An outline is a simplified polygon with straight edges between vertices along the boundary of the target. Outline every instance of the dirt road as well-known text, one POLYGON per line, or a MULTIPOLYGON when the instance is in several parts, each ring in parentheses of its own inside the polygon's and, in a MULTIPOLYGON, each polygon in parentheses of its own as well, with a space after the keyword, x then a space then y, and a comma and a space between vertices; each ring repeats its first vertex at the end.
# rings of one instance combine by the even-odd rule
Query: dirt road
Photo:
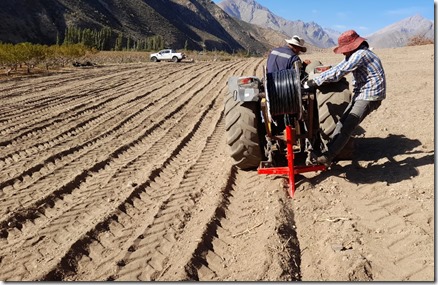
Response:
MULTIPOLYGON (((288 197, 284 178, 258 175, 255 171, 242 171, 232 166, 225 140, 223 102, 227 92, 226 80, 233 75, 261 75, 266 60, 260 58, 223 62, 167 63, 143 63, 74 70, 52 76, 0 82, 0 280, 67 280, 82 281, 115 280, 121 281, 152 280, 170 281, 183 280, 215 281, 230 280, 248 281, 419 280, 434 280, 434 210, 433 45, 417 48, 406 48, 381 51, 389 85, 388 97, 380 109, 364 121, 362 126, 366 133, 357 139, 357 160, 341 162, 326 173, 307 173, 298 183, 294 200, 288 197)), ((340 58, 329 53, 308 55, 327 64, 335 64, 340 58)))

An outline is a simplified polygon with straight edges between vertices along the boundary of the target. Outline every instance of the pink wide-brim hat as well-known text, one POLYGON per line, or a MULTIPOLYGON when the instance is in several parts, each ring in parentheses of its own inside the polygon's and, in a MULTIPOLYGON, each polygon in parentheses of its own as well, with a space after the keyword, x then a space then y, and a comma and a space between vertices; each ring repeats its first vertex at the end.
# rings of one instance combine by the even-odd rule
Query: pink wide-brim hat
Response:
POLYGON ((338 45, 339 46, 334 49, 334 53, 339 54, 346 53, 352 51, 353 51, 359 47, 366 39, 362 37, 361 37, 353 30, 348 30, 340 35, 338 39, 338 45))

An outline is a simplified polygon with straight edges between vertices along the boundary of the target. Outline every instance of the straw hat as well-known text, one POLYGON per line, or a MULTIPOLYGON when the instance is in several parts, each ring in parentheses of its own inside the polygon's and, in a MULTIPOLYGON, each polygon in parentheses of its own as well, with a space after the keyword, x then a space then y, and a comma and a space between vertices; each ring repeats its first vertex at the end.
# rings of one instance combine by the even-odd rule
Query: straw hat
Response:
POLYGON ((304 43, 305 43, 304 39, 303 39, 296 35, 295 35, 290 39, 285 39, 285 41, 289 44, 293 45, 299 48, 302 52, 306 52, 308 50, 306 49, 308 48, 304 47, 304 43))

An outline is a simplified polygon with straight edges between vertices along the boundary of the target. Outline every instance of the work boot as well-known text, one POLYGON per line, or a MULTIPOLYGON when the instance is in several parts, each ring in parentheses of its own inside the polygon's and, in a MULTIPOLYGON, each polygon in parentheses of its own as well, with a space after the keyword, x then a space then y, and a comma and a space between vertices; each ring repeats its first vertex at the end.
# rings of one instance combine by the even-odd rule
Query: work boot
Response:
POLYGON ((317 160, 317 163, 321 165, 326 165, 324 166, 329 167, 331 165, 332 159, 327 153, 323 153, 321 156, 317 157, 316 162, 317 160))

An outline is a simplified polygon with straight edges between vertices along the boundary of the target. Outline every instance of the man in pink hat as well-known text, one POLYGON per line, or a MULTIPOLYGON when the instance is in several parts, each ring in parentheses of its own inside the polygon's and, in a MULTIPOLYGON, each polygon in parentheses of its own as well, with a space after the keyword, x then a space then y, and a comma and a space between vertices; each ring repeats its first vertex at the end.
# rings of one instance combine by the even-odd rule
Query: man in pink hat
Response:
POLYGON ((327 151, 318 156, 317 163, 329 166, 334 158, 338 155, 347 143, 353 131, 362 121, 368 114, 375 110, 381 105, 381 101, 386 98, 386 83, 384 70, 381 62, 377 55, 370 50, 366 39, 361 37, 352 29, 341 34, 338 39, 338 46, 334 50, 335 53, 344 55, 345 59, 341 62, 312 80, 307 81, 307 85, 311 88, 316 88, 325 82, 337 82, 348 73, 352 72, 354 78, 353 83, 353 96, 351 101, 337 124, 327 151))

